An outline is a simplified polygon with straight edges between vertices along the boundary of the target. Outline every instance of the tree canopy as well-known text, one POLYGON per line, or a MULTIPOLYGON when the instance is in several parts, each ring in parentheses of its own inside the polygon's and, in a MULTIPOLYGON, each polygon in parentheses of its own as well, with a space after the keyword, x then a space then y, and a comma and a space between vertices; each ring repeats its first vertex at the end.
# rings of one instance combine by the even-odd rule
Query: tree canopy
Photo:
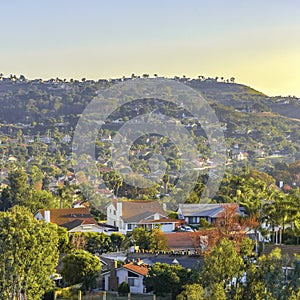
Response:
POLYGON ((99 258, 86 251, 82 250, 78 250, 73 253, 69 254, 63 258, 62 263, 63 261, 63 266, 61 272, 65 282, 71 285, 73 284, 82 283, 85 290, 89 290, 93 285, 97 276, 100 274, 101 268, 101 263, 99 258))
POLYGON ((37 221, 27 209, 19 207, 14 207, 12 211, 0 212, 0 278, 2 278, 0 282, 0 299, 21 299, 21 296, 37 300, 41 299, 46 291, 53 289, 54 283, 50 276, 55 273, 55 269, 58 263, 59 251, 58 247, 59 239, 57 226, 45 222, 37 221))

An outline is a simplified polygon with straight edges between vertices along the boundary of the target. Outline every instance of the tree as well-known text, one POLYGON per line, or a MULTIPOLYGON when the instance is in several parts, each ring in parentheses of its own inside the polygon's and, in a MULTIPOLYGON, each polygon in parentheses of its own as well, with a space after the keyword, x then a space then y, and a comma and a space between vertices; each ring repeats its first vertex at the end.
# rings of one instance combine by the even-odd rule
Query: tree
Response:
POLYGON ((6 210, 11 207, 15 205, 24 205, 28 195, 28 189, 26 184, 28 179, 27 173, 20 168, 10 173, 9 174, 8 178, 9 182, 9 186, 3 190, 3 191, 1 195, 1 210, 6 210))
POLYGON ((121 247, 123 240, 125 239, 124 235, 123 235, 119 233, 113 233, 110 235, 112 251, 119 251, 121 247))
POLYGON ((63 265, 61 272, 65 282, 71 285, 75 284, 82 283, 85 290, 92 288, 96 278, 99 274, 101 270, 101 263, 98 257, 96 257, 90 253, 83 250, 79 250, 75 252, 68 255, 64 257, 62 261, 63 265))
POLYGON ((172 265, 161 263, 155 263, 149 270, 148 275, 144 279, 144 283, 148 290, 152 290, 156 295, 161 296, 172 294, 174 298, 174 296, 181 292, 183 286, 191 282, 189 281, 194 273, 186 269, 179 265, 172 265))
POLYGON ((137 246, 141 249, 148 250, 165 250, 167 249, 167 245, 165 236, 162 231, 158 228, 154 228, 150 231, 146 229, 139 227, 134 229, 130 238, 136 246, 137 246))
POLYGON ((214 283, 211 289, 209 294, 210 294, 208 299, 215 300, 225 300, 227 299, 225 289, 224 291, 224 287, 222 283, 216 283, 215 285, 214 283))
POLYGON ((39 191, 32 191, 30 195, 27 198, 26 205, 23 205, 30 209, 31 212, 34 213, 38 210, 41 209, 47 209, 58 208, 59 206, 59 199, 55 198, 55 196, 50 192, 43 190, 39 191))
POLYGON ((42 188, 43 183, 44 175, 40 168, 34 165, 30 169, 30 184, 36 191, 40 191, 42 188))
POLYGON ((177 296, 176 300, 201 300, 205 299, 204 296, 204 291, 203 287, 199 284, 193 283, 195 284, 188 284, 183 287, 185 289, 177 296))
MULTIPOLYGON (((232 284, 234 278, 236 282, 236 289, 240 279, 244 273, 244 265, 243 260, 238 254, 234 242, 224 238, 219 244, 213 248, 211 253, 204 258, 204 263, 203 268, 201 273, 203 286, 204 286, 211 290, 215 284, 222 284, 224 289, 232 284)), ((234 290, 232 286, 231 292, 234 295, 234 290)))
POLYGON ((111 238, 107 235, 103 233, 87 232, 89 233, 83 233, 86 238, 86 243, 85 250, 93 254, 99 253, 100 254, 112 251, 111 238))
POLYGON ((49 276, 55 273, 59 255, 58 246, 59 237, 56 225, 47 223, 43 221, 37 221, 28 210, 23 207, 15 206, 11 211, 0 213, 0 279, 0 299, 7 299, 31 299, 36 300, 41 299, 45 292, 49 291, 54 285, 54 283, 49 276))
POLYGON ((149 231, 143 228, 139 227, 140 228, 135 228, 132 233, 132 239, 134 240, 134 244, 140 248, 140 249, 149 250, 150 250, 150 246, 151 242, 150 233, 149 231))
POLYGON ((104 180, 107 187, 108 185, 109 189, 113 190, 116 197, 120 196, 119 195, 119 191, 120 187, 122 187, 123 182, 122 178, 117 172, 113 171, 107 173, 105 173, 103 177, 104 180))
POLYGON ((168 190, 168 186, 170 179, 169 175, 165 174, 162 179, 164 186, 164 194, 167 194, 168 190))
POLYGON ((286 279, 285 275, 283 271, 284 261, 282 258, 281 253, 279 248, 272 250, 269 256, 262 255, 258 260, 257 265, 251 265, 247 272, 246 284, 245 288, 243 292, 243 299, 287 299, 286 289, 284 288, 286 284, 286 279))
POLYGON ((150 237, 150 241, 151 239, 150 245, 150 249, 155 250, 166 250, 167 248, 167 242, 166 238, 164 234, 161 230, 160 228, 154 228, 151 230, 150 237))

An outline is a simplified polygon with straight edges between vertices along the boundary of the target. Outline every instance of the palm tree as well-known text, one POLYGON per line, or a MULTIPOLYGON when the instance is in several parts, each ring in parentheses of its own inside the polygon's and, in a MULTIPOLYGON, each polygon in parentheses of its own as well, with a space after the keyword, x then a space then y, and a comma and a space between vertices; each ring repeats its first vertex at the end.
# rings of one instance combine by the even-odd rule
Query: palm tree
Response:
POLYGON ((163 179, 164 187, 164 194, 167 194, 167 189, 168 191, 167 187, 168 189, 169 179, 170 179, 168 175, 166 174, 165 174, 162 179, 163 179))

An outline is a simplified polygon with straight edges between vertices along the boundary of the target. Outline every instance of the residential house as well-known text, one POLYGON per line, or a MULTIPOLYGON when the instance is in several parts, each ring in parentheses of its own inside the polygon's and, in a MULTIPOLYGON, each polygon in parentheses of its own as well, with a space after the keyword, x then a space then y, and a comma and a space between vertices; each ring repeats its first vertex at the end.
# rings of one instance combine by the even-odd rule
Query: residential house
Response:
POLYGON ((240 152, 238 153, 233 155, 233 159, 237 160, 235 161, 240 161, 247 160, 249 155, 247 152, 240 152))
POLYGON ((114 261, 114 266, 112 266, 110 270, 102 274, 104 278, 104 290, 109 291, 117 291, 120 284, 123 282, 127 282, 130 288, 130 293, 135 293, 139 294, 146 293, 146 289, 143 283, 143 279, 148 273, 148 265, 145 265, 142 261, 138 262, 131 262, 126 264, 121 267, 118 267, 117 262, 118 261, 114 261))
POLYGON ((72 208, 52 209, 47 210, 41 209, 34 214, 34 217, 38 220, 44 220, 47 222, 55 223, 59 226, 66 228, 70 232, 104 232, 105 228, 98 225, 97 221, 95 220, 86 207, 80 207, 76 208, 72 208))
POLYGON ((157 201, 135 200, 123 201, 115 199, 107 206, 107 225, 118 227, 119 231, 125 234, 131 231, 137 227, 142 227, 146 228, 150 230, 160 225, 163 232, 172 232, 175 228, 178 220, 168 218, 166 213, 161 205, 157 201))
MULTIPOLYGON (((178 211, 178 218, 182 220, 184 220, 190 225, 195 225, 193 226, 199 225, 200 221, 201 218, 207 220, 210 224, 214 224, 217 220, 222 214, 226 205, 234 205, 232 204, 220 203, 214 204, 210 204, 204 203, 206 204, 179 204, 178 211)), ((236 205, 237 213, 238 214, 242 214, 242 213, 238 205, 236 205)))

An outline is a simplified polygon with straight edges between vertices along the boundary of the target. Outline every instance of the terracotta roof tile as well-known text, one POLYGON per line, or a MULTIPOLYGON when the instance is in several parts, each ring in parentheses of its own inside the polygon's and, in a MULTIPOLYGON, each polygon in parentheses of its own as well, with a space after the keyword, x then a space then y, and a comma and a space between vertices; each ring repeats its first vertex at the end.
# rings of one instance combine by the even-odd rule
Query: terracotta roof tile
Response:
MULTIPOLYGON (((50 222, 56 224, 60 226, 65 227, 69 230, 83 224, 97 224, 96 220, 93 217, 90 213, 88 209, 84 207, 80 207, 78 208, 71 208, 53 209, 49 209, 50 213, 50 222)), ((42 214, 43 218, 45 216, 44 212, 46 210, 42 209, 38 211, 42 214)))
POLYGON ((128 263, 122 267, 128 270, 132 271, 138 274, 145 276, 148 274, 148 266, 144 265, 137 265, 131 262, 132 263, 128 263))
POLYGON ((193 236, 196 233, 190 232, 176 232, 174 233, 165 233, 165 235, 167 243, 168 248, 173 249, 194 249, 193 236))

